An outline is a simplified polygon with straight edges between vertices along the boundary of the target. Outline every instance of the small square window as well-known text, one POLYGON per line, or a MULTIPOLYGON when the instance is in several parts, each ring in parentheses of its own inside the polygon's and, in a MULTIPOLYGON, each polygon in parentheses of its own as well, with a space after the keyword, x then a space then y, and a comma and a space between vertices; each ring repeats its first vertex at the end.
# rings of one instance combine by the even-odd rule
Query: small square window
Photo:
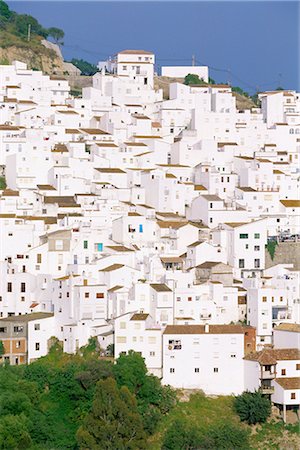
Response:
POLYGON ((214 373, 218 373, 218 368, 214 368, 214 373))

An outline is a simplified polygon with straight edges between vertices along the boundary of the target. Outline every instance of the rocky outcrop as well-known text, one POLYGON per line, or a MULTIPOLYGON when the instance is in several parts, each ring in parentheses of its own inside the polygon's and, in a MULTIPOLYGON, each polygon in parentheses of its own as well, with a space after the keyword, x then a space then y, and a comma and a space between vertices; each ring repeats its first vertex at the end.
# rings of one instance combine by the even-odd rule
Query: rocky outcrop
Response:
POLYGON ((47 74, 63 73, 64 69, 63 64, 63 60, 57 56, 57 54, 52 50, 41 46, 41 49, 35 50, 36 49, 17 47, 19 46, 8 46, 10 47, 0 48, 0 64, 6 63, 11 64, 15 60, 21 61, 27 64, 29 69, 34 69, 41 70, 47 74))

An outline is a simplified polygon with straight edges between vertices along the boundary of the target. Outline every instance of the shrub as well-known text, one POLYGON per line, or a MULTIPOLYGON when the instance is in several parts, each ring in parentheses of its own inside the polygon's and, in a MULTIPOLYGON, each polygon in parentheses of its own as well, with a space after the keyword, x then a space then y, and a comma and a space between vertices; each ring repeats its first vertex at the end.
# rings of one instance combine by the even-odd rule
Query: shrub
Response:
POLYGON ((250 425, 258 423, 264 423, 270 415, 271 411, 271 404, 269 400, 258 391, 253 393, 249 392, 245 392, 241 395, 235 397, 234 403, 234 407, 241 420, 246 422, 250 425))

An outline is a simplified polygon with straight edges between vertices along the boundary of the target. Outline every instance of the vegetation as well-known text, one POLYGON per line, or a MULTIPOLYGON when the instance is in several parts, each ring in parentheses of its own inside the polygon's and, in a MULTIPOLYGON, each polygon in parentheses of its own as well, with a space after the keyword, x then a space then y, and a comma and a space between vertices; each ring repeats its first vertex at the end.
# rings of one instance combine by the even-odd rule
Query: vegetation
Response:
POLYGON ((278 244, 279 243, 275 240, 269 240, 266 246, 268 252, 270 256, 272 261, 273 261, 275 255, 276 247, 278 244))
POLYGON ((186 85, 206 85, 206 84, 202 78, 200 79, 198 75, 196 74, 189 74, 185 76, 184 83, 186 85))
POLYGON ((135 353, 120 358, 115 365, 110 358, 99 358, 99 350, 93 338, 86 347, 80 349, 76 355, 63 354, 60 343, 55 339, 48 355, 27 366, 17 366, 1 365, 0 370, 0 449, 64 450, 82 448, 97 449, 96 441, 100 435, 105 443, 101 448, 114 449, 142 449, 149 436, 155 431, 160 420, 175 404, 175 394, 170 388, 162 386, 159 380, 155 377, 147 375, 143 358, 135 353))
POLYGON ((5 351, 3 342, 1 340, 0 342, 0 358, 4 355, 5 351))
POLYGON ((4 177, 0 177, 0 190, 4 190, 6 187, 6 181, 4 177))
MULTIPOLYGON (((0 0, 0 19, 1 31, 5 31, 15 35, 21 38, 27 38, 28 34, 28 29, 30 25, 30 33, 41 37, 46 38, 49 36, 53 37, 56 41, 60 41, 64 36, 64 32, 57 28, 51 28, 47 29, 42 26, 35 18, 30 15, 24 14, 18 14, 13 11, 11 11, 7 4, 2 0, 0 0)), ((1 44, 2 47, 2 41, 1 44)))
POLYGON ((241 395, 236 397, 235 396, 234 407, 237 413, 242 421, 246 421, 249 425, 253 425, 257 423, 263 423, 267 420, 271 413, 271 402, 267 397, 262 395, 259 391, 253 393, 249 392, 245 392, 241 395))
POLYGON ((93 76, 98 70, 97 66, 86 61, 82 59, 72 59, 71 62, 74 65, 81 71, 82 75, 93 76))

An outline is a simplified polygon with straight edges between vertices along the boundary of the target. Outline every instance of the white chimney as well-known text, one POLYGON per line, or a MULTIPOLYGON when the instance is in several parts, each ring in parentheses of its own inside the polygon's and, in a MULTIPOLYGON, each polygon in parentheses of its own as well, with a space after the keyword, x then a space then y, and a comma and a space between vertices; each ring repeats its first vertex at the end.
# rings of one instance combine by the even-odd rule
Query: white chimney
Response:
POLYGON ((206 324, 205 323, 204 328, 205 333, 209 333, 209 324, 206 324))

